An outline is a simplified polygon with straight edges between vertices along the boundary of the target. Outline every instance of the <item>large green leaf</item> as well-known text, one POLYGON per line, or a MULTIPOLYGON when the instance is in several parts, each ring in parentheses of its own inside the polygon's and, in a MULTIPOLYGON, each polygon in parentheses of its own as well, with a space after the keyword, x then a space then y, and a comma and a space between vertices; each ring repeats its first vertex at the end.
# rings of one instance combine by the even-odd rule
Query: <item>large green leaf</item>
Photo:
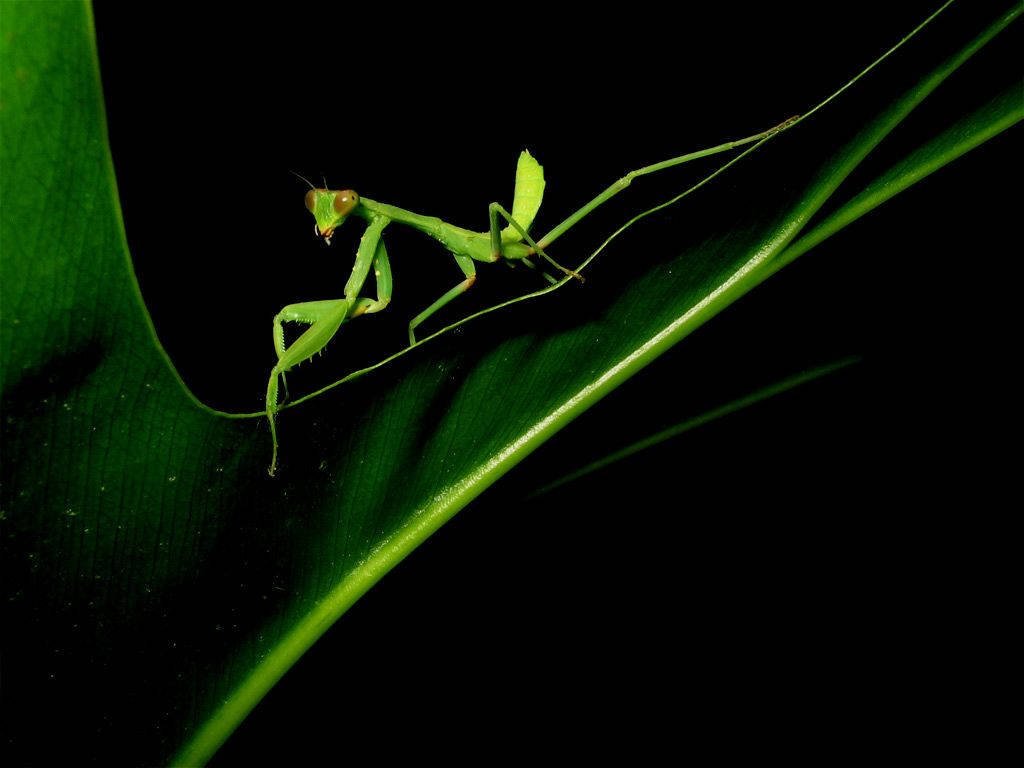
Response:
POLYGON ((832 233, 915 180, 1022 118, 1017 84, 948 131, 928 132, 888 175, 871 174, 807 228, 856 166, 927 96, 1020 12, 1016 9, 987 28, 947 26, 946 61, 927 51, 900 50, 899 76, 883 76, 889 60, 814 116, 752 153, 726 172, 731 182, 702 189, 702 220, 670 251, 634 256, 627 284, 593 280, 558 304, 527 303, 540 321, 514 331, 491 314, 477 321, 473 337, 444 337, 367 376, 285 412, 281 418, 282 472, 274 481, 266 476, 269 446, 263 421, 212 412, 189 395, 155 339, 128 258, 106 136, 89 11, 78 3, 4 3, 2 13, 2 347, 5 628, 7 672, 4 720, 8 743, 21 753, 52 748, 33 743, 49 720, 62 721, 88 758, 145 764, 178 755, 182 763, 203 762, 309 645, 379 578, 455 513, 581 412, 764 279, 805 244, 832 233))

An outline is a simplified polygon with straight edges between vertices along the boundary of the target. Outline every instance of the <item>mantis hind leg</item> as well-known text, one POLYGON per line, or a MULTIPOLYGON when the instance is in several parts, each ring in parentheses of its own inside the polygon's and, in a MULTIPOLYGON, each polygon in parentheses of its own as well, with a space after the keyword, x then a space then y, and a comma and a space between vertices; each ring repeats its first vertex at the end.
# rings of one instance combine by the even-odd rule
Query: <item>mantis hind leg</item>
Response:
POLYGON ((499 215, 504 218, 513 229, 532 247, 534 251, 563 273, 583 281, 583 277, 574 271, 564 267, 551 258, 530 236, 522 226, 498 203, 492 202, 489 207, 490 233, 493 256, 498 257, 504 255, 502 245, 498 219, 499 215))
POLYGON ((455 259, 466 278, 448 291, 426 309, 411 320, 408 329, 410 346, 416 343, 415 328, 455 298, 468 290, 476 282, 476 271, 474 263, 470 257, 455 255, 455 259))
POLYGON ((521 258, 513 260, 507 260, 503 263, 510 267, 514 267, 517 263, 521 263, 533 270, 540 272, 541 276, 550 283, 554 284, 558 282, 556 278, 539 268, 529 257, 525 256, 521 258))

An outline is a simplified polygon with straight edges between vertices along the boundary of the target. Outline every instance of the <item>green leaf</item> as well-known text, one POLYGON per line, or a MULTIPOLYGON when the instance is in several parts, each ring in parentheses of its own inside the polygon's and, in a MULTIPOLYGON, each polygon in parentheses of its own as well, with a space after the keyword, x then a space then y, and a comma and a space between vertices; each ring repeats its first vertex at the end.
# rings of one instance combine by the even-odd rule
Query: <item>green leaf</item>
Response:
POLYGON ((618 449, 538 488, 530 497, 535 497, 552 491, 566 484, 575 482, 595 472, 680 436, 717 419, 724 417, 832 373, 858 362, 858 358, 847 358, 791 376, 680 422, 618 449))
POLYGON ((912 110, 1020 12, 1016 7, 975 40, 969 27, 949 46, 947 61, 923 60, 921 51, 898 50, 901 77, 886 77, 887 61, 821 111, 748 155, 701 191, 701 218, 679 247, 637 251, 627 284, 601 279, 602 259, 595 261, 587 284, 480 318, 471 337, 449 334, 372 373, 281 414, 282 469, 277 480, 266 477, 270 441, 260 418, 233 418, 205 407, 188 393, 156 340, 129 261, 107 141, 90 11, 79 3, 0 3, 2 46, 2 286, 0 290, 0 391, 3 397, 3 540, 5 656, 20 662, 8 666, 4 718, 7 744, 27 753, 49 721, 65 723, 90 759, 141 764, 172 759, 184 764, 203 763, 297 658, 359 597, 438 527, 583 411, 801 252, 801 232, 820 241, 917 179, 1021 119, 1019 92, 1010 90, 945 133, 924 138, 887 173, 873 175, 831 213, 824 208, 842 183, 912 110), (498 319, 528 307, 541 321, 514 331, 498 319))

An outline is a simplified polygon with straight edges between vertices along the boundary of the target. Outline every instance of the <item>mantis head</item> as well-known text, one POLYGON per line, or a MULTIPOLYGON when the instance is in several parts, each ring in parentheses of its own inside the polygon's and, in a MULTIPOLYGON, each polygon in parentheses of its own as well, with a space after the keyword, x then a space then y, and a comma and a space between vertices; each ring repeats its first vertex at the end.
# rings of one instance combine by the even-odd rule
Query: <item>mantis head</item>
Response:
POLYGON ((329 190, 315 187, 307 192, 305 198, 305 204, 307 208, 315 217, 315 234, 323 238, 328 245, 336 228, 340 226, 351 212, 359 203, 359 196, 354 190, 329 190))

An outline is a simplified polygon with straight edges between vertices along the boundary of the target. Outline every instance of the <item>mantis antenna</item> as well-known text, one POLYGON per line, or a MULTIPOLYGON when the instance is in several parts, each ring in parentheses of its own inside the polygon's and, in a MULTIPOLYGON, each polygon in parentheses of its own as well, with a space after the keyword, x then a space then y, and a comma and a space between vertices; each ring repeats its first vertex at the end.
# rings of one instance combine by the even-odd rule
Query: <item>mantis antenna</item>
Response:
POLYGON ((307 178, 300 174, 292 170, 288 171, 306 183, 311 189, 315 189, 315 187, 307 178))

